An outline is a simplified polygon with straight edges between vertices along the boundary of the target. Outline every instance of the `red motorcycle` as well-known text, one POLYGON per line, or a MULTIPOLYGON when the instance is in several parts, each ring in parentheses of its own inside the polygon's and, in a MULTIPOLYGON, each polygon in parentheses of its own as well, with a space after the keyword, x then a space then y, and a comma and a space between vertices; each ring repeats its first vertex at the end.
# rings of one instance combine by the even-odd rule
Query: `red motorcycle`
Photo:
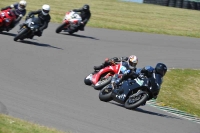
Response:
POLYGON ((95 88, 93 89, 100 90, 111 82, 112 77, 114 74, 118 74, 120 73, 120 69, 122 64, 122 62, 121 62, 117 64, 113 62, 112 62, 110 66, 108 66, 93 74, 91 74, 86 77, 85 76, 84 83, 87 85, 91 85, 95 88))
POLYGON ((8 31, 9 27, 11 23, 12 22, 16 19, 16 15, 14 13, 11 9, 7 9, 7 10, 0 11, 0 32, 4 31, 8 31))
POLYGON ((76 12, 72 11, 70 11, 66 13, 64 19, 63 18, 63 22, 58 28, 57 26, 56 33, 60 33, 61 31, 68 32, 70 34, 74 34, 72 33, 77 32, 79 27, 82 20, 81 16, 76 12))

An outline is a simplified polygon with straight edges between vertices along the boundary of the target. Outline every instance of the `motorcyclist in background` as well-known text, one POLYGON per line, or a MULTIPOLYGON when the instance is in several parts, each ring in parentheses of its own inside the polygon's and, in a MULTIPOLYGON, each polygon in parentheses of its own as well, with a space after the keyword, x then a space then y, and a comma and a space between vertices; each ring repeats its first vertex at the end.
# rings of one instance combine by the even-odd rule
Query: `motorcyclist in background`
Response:
MULTIPOLYGON (((36 11, 33 11, 29 12, 28 17, 27 16, 26 21, 27 19, 32 17, 33 15, 38 14, 38 18, 40 19, 41 23, 39 30, 34 34, 40 37, 41 35, 42 37, 43 30, 47 28, 49 23, 51 19, 51 16, 49 14, 50 10, 50 6, 46 4, 45 4, 41 7, 43 8, 36 11)), ((29 38, 31 39, 35 36, 34 35, 29 38)), ((20 30, 21 28, 23 25, 24 24, 20 25, 20 30)))
POLYGON ((2 8, 1 7, 1 11, 9 9, 12 9, 13 12, 16 16, 16 20, 15 20, 12 22, 7 30, 8 31, 15 27, 20 21, 21 20, 24 15, 25 17, 26 12, 26 8, 25 10, 27 3, 25 0, 21 0, 20 2, 13 4, 12 4, 9 6, 2 8))
POLYGON ((90 7, 88 4, 85 4, 82 8, 78 9, 73 9, 74 12, 80 12, 80 15, 82 19, 82 21, 78 29, 82 31, 84 31, 84 28, 87 23, 90 19, 91 16, 90 7))

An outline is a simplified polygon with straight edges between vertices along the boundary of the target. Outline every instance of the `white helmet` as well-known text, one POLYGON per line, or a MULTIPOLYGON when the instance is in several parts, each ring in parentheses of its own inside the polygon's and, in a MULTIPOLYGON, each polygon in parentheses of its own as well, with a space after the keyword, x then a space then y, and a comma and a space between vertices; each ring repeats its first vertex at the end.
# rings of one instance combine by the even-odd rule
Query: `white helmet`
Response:
POLYGON ((26 8, 27 2, 25 0, 21 0, 18 5, 18 9, 20 10, 24 10, 26 8))
POLYGON ((129 68, 132 69, 136 68, 136 66, 138 62, 138 60, 137 56, 133 55, 131 55, 130 57, 129 55, 128 62, 129 68))
POLYGON ((42 11, 43 15, 48 15, 48 14, 50 10, 50 6, 46 4, 42 6, 42 11))

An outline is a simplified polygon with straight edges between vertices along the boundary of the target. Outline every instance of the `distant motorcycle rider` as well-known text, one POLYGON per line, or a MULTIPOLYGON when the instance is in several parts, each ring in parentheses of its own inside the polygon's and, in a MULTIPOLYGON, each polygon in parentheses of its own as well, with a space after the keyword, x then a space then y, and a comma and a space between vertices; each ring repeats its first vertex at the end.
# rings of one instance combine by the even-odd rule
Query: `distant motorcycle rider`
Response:
POLYGON ((85 4, 82 8, 78 9, 73 9, 74 12, 80 12, 80 15, 82 19, 82 21, 79 27, 79 30, 84 31, 84 28, 87 23, 90 19, 91 16, 90 7, 88 4, 85 4))
MULTIPOLYGON (((49 14, 50 10, 50 6, 46 4, 45 4, 41 7, 43 8, 36 11, 33 11, 29 12, 28 17, 25 19, 31 18, 33 15, 38 14, 38 18, 40 19, 41 23, 39 30, 34 34, 40 37, 41 35, 42 37, 43 30, 47 28, 49 23, 51 19, 51 16, 49 14)), ((23 25, 23 24, 19 27, 21 28, 23 25)), ((32 39, 34 35, 30 37, 32 39)))
POLYGON ((11 5, 4 8, 1 8, 1 11, 9 9, 12 9, 13 12, 16 16, 16 20, 14 20, 10 25, 8 30, 7 28, 7 31, 11 30, 13 28, 19 23, 23 16, 25 16, 26 12, 26 8, 25 10, 27 3, 25 0, 21 0, 19 3, 11 4, 11 5))

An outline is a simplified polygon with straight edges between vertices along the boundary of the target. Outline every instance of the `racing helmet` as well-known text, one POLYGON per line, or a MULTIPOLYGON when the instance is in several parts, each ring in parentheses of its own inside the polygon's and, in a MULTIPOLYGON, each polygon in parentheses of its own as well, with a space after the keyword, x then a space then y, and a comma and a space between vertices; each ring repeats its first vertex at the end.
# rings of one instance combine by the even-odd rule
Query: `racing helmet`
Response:
POLYGON ((89 11, 90 6, 87 4, 86 3, 83 7, 83 10, 87 12, 89 11))
POLYGON ((25 0, 21 0, 18 5, 18 9, 20 10, 24 10, 26 8, 27 2, 25 0))
POLYGON ((44 15, 48 15, 50 10, 50 6, 46 4, 45 3, 42 7, 42 14, 44 15))
POLYGON ((131 55, 130 57, 129 55, 128 62, 127 60, 129 68, 132 69, 136 68, 137 62, 138 64, 138 60, 137 56, 133 55, 131 55))
POLYGON ((162 75, 160 76, 164 76, 166 74, 167 70, 167 66, 165 64, 161 63, 157 63, 156 68, 155 66, 155 71, 156 73, 162 75))

